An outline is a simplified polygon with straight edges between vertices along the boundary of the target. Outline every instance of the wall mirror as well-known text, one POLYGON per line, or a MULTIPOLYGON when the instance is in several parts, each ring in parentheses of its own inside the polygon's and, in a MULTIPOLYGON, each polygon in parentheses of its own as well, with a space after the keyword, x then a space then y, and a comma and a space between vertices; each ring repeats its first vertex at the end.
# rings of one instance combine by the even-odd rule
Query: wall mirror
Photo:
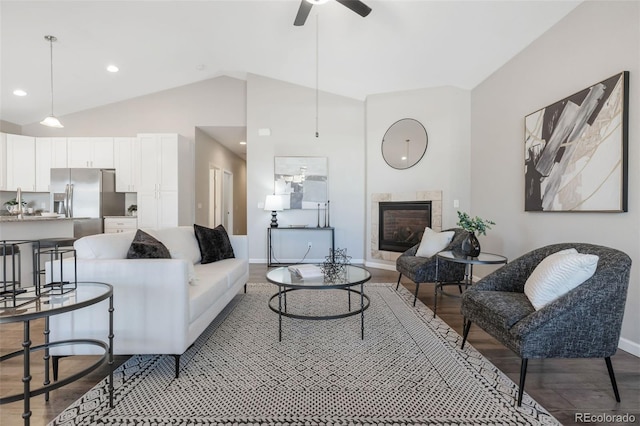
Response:
POLYGON ((426 130, 422 124, 414 119, 406 118, 398 121, 391 125, 384 135, 382 142, 382 155, 387 164, 393 168, 398 169, 406 169, 411 167, 418 163, 424 155, 426 151, 428 143, 428 138, 426 130))

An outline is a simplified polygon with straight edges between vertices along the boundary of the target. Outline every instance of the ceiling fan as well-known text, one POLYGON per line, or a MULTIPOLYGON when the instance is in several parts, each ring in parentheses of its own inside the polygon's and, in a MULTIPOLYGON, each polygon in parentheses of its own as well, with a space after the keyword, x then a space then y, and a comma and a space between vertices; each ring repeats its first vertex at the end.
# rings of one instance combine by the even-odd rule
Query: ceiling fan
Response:
MULTIPOLYGON (((301 0, 300 6, 294 21, 294 26, 300 26, 304 25, 312 7, 315 4, 321 4, 326 2, 329 0, 301 0)), ((335 0, 339 3, 345 6, 362 17, 366 17, 370 13, 372 9, 359 0, 335 0)))

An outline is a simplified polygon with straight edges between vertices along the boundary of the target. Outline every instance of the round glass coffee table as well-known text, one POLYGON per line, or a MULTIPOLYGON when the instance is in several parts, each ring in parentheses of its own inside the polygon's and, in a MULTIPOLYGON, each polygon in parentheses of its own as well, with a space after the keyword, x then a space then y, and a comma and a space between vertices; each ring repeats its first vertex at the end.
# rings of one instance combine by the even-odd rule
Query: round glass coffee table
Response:
POLYGON ((279 342, 282 340, 282 317, 310 320, 325 320, 343 318, 360 314, 361 320, 361 339, 364 339, 364 311, 370 306, 370 299, 364 292, 364 283, 370 280, 371 274, 366 269, 351 265, 344 265, 341 273, 335 274, 329 279, 324 276, 317 276, 309 278, 301 278, 286 267, 279 267, 269 271, 266 276, 267 280, 278 287, 278 292, 269 298, 269 308, 278 314, 279 327, 278 325, 279 342), (302 290, 313 290, 320 291, 335 289, 347 291, 348 297, 348 311, 337 314, 317 315, 309 315, 287 312, 287 293, 302 290), (360 303, 356 309, 351 309, 351 293, 358 295, 360 303), (276 297, 278 302, 276 307, 274 301, 276 297))

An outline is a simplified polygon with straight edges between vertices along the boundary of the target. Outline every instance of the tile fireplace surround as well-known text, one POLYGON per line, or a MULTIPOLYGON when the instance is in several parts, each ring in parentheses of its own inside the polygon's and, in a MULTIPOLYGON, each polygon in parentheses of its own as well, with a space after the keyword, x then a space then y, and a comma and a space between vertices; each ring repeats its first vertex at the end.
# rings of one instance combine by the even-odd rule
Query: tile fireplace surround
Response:
POLYGON ((410 201, 431 201, 431 228, 435 231, 441 231, 442 225, 442 191, 430 190, 432 191, 420 191, 413 193, 372 193, 371 214, 371 258, 389 261, 394 261, 402 254, 398 252, 383 251, 378 249, 379 239, 379 202, 410 201))

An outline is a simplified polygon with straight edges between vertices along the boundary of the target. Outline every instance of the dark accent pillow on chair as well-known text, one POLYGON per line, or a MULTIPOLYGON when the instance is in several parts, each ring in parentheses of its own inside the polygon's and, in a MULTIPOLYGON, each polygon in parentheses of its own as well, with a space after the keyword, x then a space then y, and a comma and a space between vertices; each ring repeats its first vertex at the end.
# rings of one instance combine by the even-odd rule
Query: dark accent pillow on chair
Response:
POLYGON ((215 262, 224 259, 235 257, 228 235, 225 229, 221 224, 212 229, 200 225, 194 224, 194 232, 199 245, 202 259, 200 263, 205 264, 215 262))
POLYGON ((141 230, 137 230, 137 231, 127 253, 127 259, 136 259, 171 258, 170 252, 164 244, 152 236, 141 230))

